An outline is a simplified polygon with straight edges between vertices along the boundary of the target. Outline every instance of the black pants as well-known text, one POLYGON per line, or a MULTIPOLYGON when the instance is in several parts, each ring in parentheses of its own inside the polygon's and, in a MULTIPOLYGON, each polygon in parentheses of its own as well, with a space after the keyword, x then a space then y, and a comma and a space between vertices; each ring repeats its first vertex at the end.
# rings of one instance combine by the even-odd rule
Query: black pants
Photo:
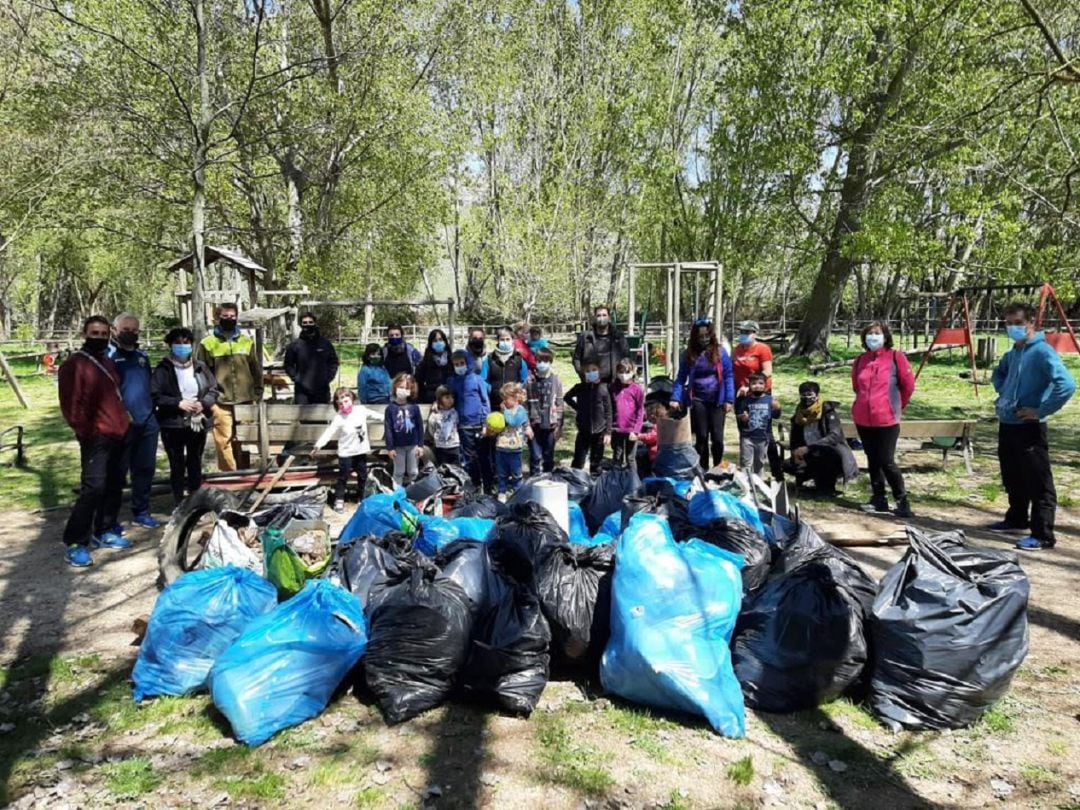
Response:
POLYGON ((635 463, 637 441, 630 441, 630 433, 614 431, 611 435, 611 442, 614 464, 621 466, 629 466, 635 463))
POLYGON ((480 473, 484 490, 490 493, 494 491, 496 478, 495 463, 496 441, 495 437, 483 436, 477 442, 477 451, 480 473))
POLYGON ((92 534, 99 535, 117 523, 126 473, 126 443, 124 438, 113 438, 98 436, 87 440, 80 439, 81 473, 79 496, 71 511, 63 533, 63 542, 67 545, 88 545, 92 534))
POLYGON ((836 484, 843 474, 843 464, 839 453, 835 448, 826 446, 811 447, 803 463, 797 463, 792 459, 785 462, 784 467, 785 471, 794 474, 797 483, 802 484, 808 481, 813 481, 817 491, 823 493, 833 493, 836 489, 836 484))
POLYGON ((724 429, 726 413, 724 406, 699 400, 693 400, 690 409, 691 428, 695 438, 695 448, 699 456, 702 467, 707 470, 721 463, 724 450, 724 429), (712 453, 712 465, 709 464, 709 454, 710 448, 712 453))
POLYGON ((1021 424, 999 424, 999 442, 998 453, 1002 482, 1007 492, 1009 504, 1005 520, 1018 528, 1030 528, 1031 536, 1048 544, 1055 543, 1054 525, 1057 500, 1048 450, 1047 425, 1041 422, 1028 422, 1021 424))
POLYGON ((206 431, 195 431, 185 428, 162 428, 161 439, 169 462, 170 476, 170 483, 175 503, 178 504, 184 499, 185 487, 188 493, 194 493, 202 484, 202 458, 207 438, 206 431))
POLYGON ((557 430, 553 428, 543 428, 533 425, 533 438, 530 442, 530 475, 535 475, 541 472, 550 472, 554 469, 555 459, 556 438, 557 430))
POLYGON ((434 452, 437 465, 449 464, 457 466, 461 465, 461 447, 443 448, 434 447, 434 452))
POLYGON ((875 498, 885 497, 887 482, 895 499, 900 499, 906 495, 905 486, 901 472, 895 460, 896 445, 901 430, 898 424, 885 427, 872 427, 857 425, 857 431, 867 457, 872 493, 875 498))
POLYGON ((366 455, 361 454, 356 456, 338 456, 339 466, 338 475, 335 485, 335 501, 344 501, 347 485, 350 477, 354 471, 358 480, 358 499, 362 499, 367 476, 367 466, 366 455))
POLYGON ((310 404, 329 404, 331 400, 330 388, 328 386, 323 389, 318 391, 310 391, 302 389, 297 386, 294 390, 293 403, 297 405, 310 404))
POLYGON ((461 444, 460 448, 463 465, 469 475, 472 482, 475 486, 480 486, 483 480, 479 455, 480 451, 480 443, 484 427, 475 426, 473 427, 459 427, 459 433, 461 444))
POLYGON ((589 471, 592 475, 597 473, 604 454, 604 433, 590 433, 579 430, 576 437, 572 467, 576 469, 583 469, 587 458, 589 463, 589 471))

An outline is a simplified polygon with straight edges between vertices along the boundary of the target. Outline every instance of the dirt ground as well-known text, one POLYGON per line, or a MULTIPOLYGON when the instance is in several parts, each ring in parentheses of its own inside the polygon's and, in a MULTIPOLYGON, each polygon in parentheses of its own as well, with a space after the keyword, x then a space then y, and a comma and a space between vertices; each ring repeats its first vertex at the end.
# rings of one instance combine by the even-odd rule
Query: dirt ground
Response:
MULTIPOLYGON (((0 512, 0 667, 0 800, 16 807, 197 806, 510 807, 514 808, 649 807, 1021 807, 1080 808, 1080 511, 1061 510, 1058 548, 1022 558, 1032 584, 1030 653, 1007 698, 978 727, 951 733, 889 733, 861 708, 844 701, 786 717, 749 712, 746 740, 726 740, 692 718, 659 715, 596 694, 587 686, 564 681, 550 683, 539 709, 527 720, 504 717, 464 705, 450 705, 398 727, 386 727, 375 707, 348 694, 338 699, 322 717, 289 731, 253 752, 232 742, 226 725, 204 696, 134 705, 127 680, 136 652, 130 627, 134 618, 151 610, 156 594, 156 532, 136 529, 131 552, 98 552, 94 568, 78 572, 62 563, 59 536, 66 513, 0 512)), ((913 522, 930 530, 964 528, 973 543, 1002 548, 1009 538, 972 529, 997 517, 983 509, 956 507, 913 522)), ((887 536, 897 523, 809 503, 803 515, 814 525, 856 521, 869 534, 887 536)), ((904 552, 900 546, 848 549, 869 572, 878 577, 904 552)))

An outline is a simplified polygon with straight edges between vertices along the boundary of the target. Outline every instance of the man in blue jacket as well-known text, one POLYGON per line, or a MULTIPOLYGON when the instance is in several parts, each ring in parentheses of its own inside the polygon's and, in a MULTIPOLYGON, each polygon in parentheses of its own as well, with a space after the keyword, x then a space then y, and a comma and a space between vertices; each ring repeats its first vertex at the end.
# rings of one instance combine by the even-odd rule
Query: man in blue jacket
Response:
POLYGON ((134 523, 149 528, 156 528, 162 524, 150 514, 150 491, 155 472, 159 430, 150 393, 151 370, 147 353, 139 348, 140 323, 137 317, 129 313, 122 313, 113 320, 113 341, 109 349, 109 356, 120 373, 122 397, 132 419, 126 438, 126 453, 131 482, 131 505, 134 523))
POLYGON ((1054 523, 1057 501, 1048 449, 1047 418, 1062 408, 1074 393, 1076 385, 1057 353, 1045 340, 1044 333, 1035 331, 1029 306, 1023 303, 1012 303, 1005 310, 1006 331, 1014 345, 1001 359, 992 376, 992 383, 998 395, 995 405, 999 422, 999 440, 998 455, 1002 481, 1008 495, 1009 507, 1004 520, 991 526, 995 530, 1027 530, 1031 533, 1017 542, 1016 547, 1027 551, 1055 546, 1054 523))
POLYGON ((486 419, 490 413, 490 404, 487 386, 478 372, 473 356, 467 350, 457 350, 452 355, 454 374, 448 381, 455 398, 455 405, 458 415, 462 462, 474 484, 488 487, 492 482, 482 480, 487 469, 481 465, 479 456, 481 440, 484 436, 486 419))

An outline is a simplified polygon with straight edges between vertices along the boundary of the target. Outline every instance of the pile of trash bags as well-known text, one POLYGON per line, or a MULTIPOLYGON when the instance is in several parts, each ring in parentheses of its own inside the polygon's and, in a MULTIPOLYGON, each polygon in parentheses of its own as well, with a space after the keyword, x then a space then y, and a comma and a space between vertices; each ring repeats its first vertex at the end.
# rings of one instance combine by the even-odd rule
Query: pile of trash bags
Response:
POLYGON ((632 469, 607 467, 596 478, 565 468, 530 479, 506 505, 461 483, 436 515, 422 513, 454 477, 447 469, 418 489, 367 496, 343 530, 328 561, 300 568, 281 546, 275 524, 261 531, 267 554, 264 575, 232 565, 184 574, 164 591, 154 609, 133 675, 136 699, 208 691, 240 740, 252 746, 323 711, 334 696, 348 690, 377 703, 388 724, 404 722, 448 700, 465 700, 526 717, 536 708, 551 674, 598 680, 606 691, 636 703, 703 716, 718 733, 736 738, 745 734, 745 706, 769 712, 795 712, 844 696, 865 701, 886 725, 896 728, 955 728, 974 723, 1007 689, 1026 653, 1028 581, 1013 554, 969 547, 959 532, 930 536, 909 528, 910 549, 878 585, 847 553, 824 542, 808 524, 759 509, 735 480, 659 477, 640 480, 632 469), (540 479, 564 482, 570 494, 567 530, 528 494, 540 479))

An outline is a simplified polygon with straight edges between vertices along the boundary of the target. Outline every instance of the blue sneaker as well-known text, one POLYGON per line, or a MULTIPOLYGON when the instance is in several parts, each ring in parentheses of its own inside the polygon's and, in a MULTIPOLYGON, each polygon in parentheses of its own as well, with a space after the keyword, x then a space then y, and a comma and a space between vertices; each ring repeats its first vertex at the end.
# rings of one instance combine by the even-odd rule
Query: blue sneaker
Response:
POLYGON ((124 529, 121 523, 116 523, 106 531, 117 535, 124 535, 124 529))
POLYGON ((133 516, 132 523, 148 528, 153 529, 159 528, 162 524, 148 512, 133 516))
POLYGON ((1006 520, 1002 520, 988 525, 984 529, 991 531, 1018 531, 1026 529, 1028 526, 1015 525, 1006 520))
POLYGON ((93 559, 89 549, 85 545, 72 544, 67 547, 65 551, 65 558, 67 563, 72 566, 81 568, 93 565, 93 559))
POLYGON ((91 538, 91 548, 98 549, 104 548, 111 549, 128 549, 132 547, 133 543, 120 535, 116 534, 111 531, 107 531, 101 535, 91 538))
POLYGON ((1027 536, 1016 542, 1015 548, 1022 550, 1038 550, 1052 548, 1054 544, 1036 538, 1031 536, 1027 536))

